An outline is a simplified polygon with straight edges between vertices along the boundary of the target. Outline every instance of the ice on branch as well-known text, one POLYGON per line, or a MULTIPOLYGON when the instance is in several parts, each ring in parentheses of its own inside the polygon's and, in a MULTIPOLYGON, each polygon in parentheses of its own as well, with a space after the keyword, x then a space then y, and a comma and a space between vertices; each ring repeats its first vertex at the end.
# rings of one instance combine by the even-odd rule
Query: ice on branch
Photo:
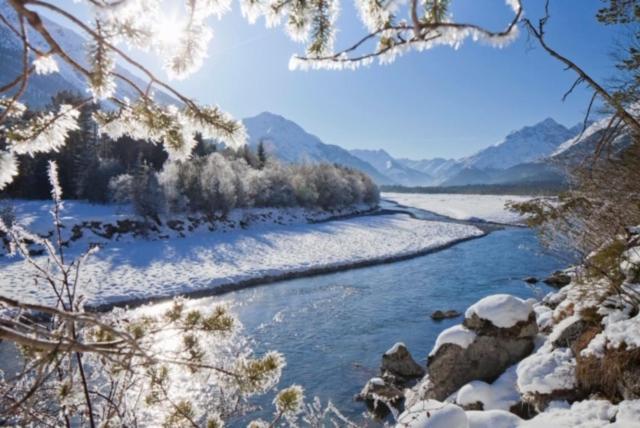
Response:
POLYGON ((192 73, 199 69, 207 56, 207 48, 212 36, 212 32, 204 23, 190 23, 180 33, 177 43, 173 46, 168 48, 169 57, 165 63, 164 67, 171 79, 184 79, 192 73))
POLYGON ((194 15, 195 19, 200 20, 204 19, 210 16, 214 16, 219 19, 225 14, 231 10, 231 0, 200 0, 192 2, 194 9, 194 15))
POLYGON ((59 181, 58 167, 56 161, 48 161, 48 174, 49 182, 52 186, 51 193, 52 199, 59 204, 62 202, 62 190, 59 181))
POLYGON ((392 15, 396 8, 396 2, 390 2, 386 5, 383 5, 379 0, 357 0, 356 4, 359 14, 361 20, 369 31, 374 32, 380 28, 383 28, 390 22, 392 15))
POLYGON ((57 112, 41 113, 26 121, 15 125, 7 129, 7 142, 9 143, 11 151, 17 154, 32 154, 43 152, 56 151, 65 144, 66 138, 69 132, 78 129, 78 125, 77 120, 79 115, 79 111, 71 105, 61 104, 57 112))
MULTIPOLYGON (((0 114, 4 115, 8 118, 15 119, 20 118, 26 111, 26 106, 18 101, 13 101, 10 99, 4 97, 0 97, 0 114), (9 111, 5 113, 6 109, 9 111)), ((0 130, 4 129, 4 125, 0 125, 0 130)))
POLYGON ((13 177, 17 176, 18 172, 18 164, 14 154, 10 152, 6 151, 0 151, 0 190, 2 189, 13 180, 13 177))
POLYGON ((335 24, 339 11, 339 6, 337 0, 312 0, 313 17, 311 21, 310 43, 307 47, 307 54, 311 57, 322 57, 332 54, 335 40, 335 24))
POLYGON ((246 139, 246 132, 241 123, 235 120, 217 107, 197 107, 190 105, 181 110, 174 106, 160 106, 153 103, 149 100, 143 100, 131 105, 128 101, 116 112, 96 112, 94 117, 99 126, 101 132, 114 139, 126 136, 136 139, 145 139, 157 143, 162 143, 171 160, 182 160, 187 159, 196 143, 194 137, 199 131, 205 139, 213 139, 222 141, 229 147, 237 148, 243 145, 246 139))
POLYGON ((303 409, 304 401, 304 392, 302 387, 298 385, 293 385, 280 391, 273 401, 277 411, 282 414, 293 415, 300 413, 303 409))
POLYGON ((157 0, 138 0, 136 1, 128 1, 114 2, 107 8, 95 8, 96 18, 100 20, 105 34, 109 34, 115 38, 115 42, 122 40, 129 46, 148 51, 153 47, 154 36, 158 28, 158 22, 161 22, 161 3, 157 0))
POLYGON ((35 68, 35 73, 41 75, 45 75, 54 73, 59 72, 59 68, 57 63, 52 55, 41 55, 36 58, 33 62, 34 70, 35 68))
MULTIPOLYGON (((115 93, 116 85, 113 76, 113 71, 115 67, 115 63, 112 52, 107 46, 103 39, 98 39, 90 43, 88 49, 88 57, 92 67, 89 82, 89 91, 95 100, 99 100, 109 98, 115 93)), ((101 25, 98 22, 97 29, 98 34, 102 33, 101 25)))

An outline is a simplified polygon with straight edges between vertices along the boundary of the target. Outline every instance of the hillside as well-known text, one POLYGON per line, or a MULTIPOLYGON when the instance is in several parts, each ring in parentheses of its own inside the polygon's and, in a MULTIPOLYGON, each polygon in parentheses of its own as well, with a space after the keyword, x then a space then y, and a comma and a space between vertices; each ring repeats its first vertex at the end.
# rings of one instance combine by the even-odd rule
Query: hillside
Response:
POLYGON ((256 116, 242 120, 247 129, 249 146, 255 150, 260 142, 262 142, 268 154, 277 158, 282 161, 292 163, 317 163, 322 162, 335 163, 360 170, 368 174, 379 184, 393 184, 393 180, 381 173, 370 164, 354 156, 344 149, 335 145, 326 144, 317 137, 307 132, 296 123, 281 116, 268 112, 264 112, 256 116))

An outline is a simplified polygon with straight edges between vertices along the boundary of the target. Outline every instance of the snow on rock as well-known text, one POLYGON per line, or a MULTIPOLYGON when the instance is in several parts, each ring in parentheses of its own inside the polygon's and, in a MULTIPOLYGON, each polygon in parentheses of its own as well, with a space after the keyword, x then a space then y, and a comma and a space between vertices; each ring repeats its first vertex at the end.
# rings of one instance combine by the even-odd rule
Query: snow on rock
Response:
POLYGON ((626 350, 636 349, 640 347, 640 314, 639 314, 627 320, 628 316, 622 311, 617 311, 607 316, 602 320, 605 327, 603 331, 597 335, 581 353, 583 356, 591 356, 601 357, 605 354, 605 349, 618 349, 624 344, 626 350))
POLYGON ((542 304, 534 304, 533 308, 536 314, 536 318, 538 326, 540 331, 543 331, 549 328, 553 325, 553 310, 547 306, 542 304))
POLYGON ((583 310, 588 308, 599 307, 601 302, 610 294, 610 282, 605 279, 599 281, 579 282, 573 282, 567 286, 563 287, 556 295, 548 299, 546 298, 542 301, 552 301, 558 305, 554 308, 553 318, 558 321, 574 314, 580 314, 583 310))
POLYGON ((489 410, 487 411, 467 411, 466 413, 468 420, 469 428, 517 428, 524 421, 514 414, 504 410, 489 410))
MULTIPOLYGON (((606 426, 611 426, 610 423, 616 416, 618 407, 605 400, 584 400, 586 401, 577 402, 569 407, 563 404, 556 406, 554 401, 546 411, 542 412, 532 419, 521 423, 518 427, 525 428, 600 428, 606 426)), ((618 425, 621 427, 631 428, 635 425, 618 425)))
POLYGON ((519 322, 528 320, 533 309, 532 301, 526 301, 510 295, 504 294, 495 294, 482 299, 473 305, 469 307, 465 313, 465 318, 470 319, 475 313, 479 318, 487 320, 497 327, 504 328, 510 328, 519 322))
POLYGON ((439 348, 445 344, 454 344, 459 346, 464 349, 468 347, 476 338, 476 333, 459 324, 451 327, 441 332, 437 338, 434 346, 429 355, 433 355, 437 352, 439 348))
POLYGON ((518 224, 523 222, 522 216, 507 210, 506 203, 511 201, 522 202, 530 199, 531 197, 503 195, 473 195, 451 194, 420 194, 398 193, 383 193, 382 197, 400 204, 432 212, 444 216, 460 220, 468 220, 479 219, 491 222, 510 224, 518 224))
POLYGON ((554 326, 552 331, 548 338, 549 341, 553 343, 557 342, 563 335, 567 329, 576 323, 581 321, 582 318, 578 315, 574 314, 564 319, 558 323, 554 326))
POLYGON ((458 406, 449 403, 445 403, 435 400, 426 400, 418 402, 402 413, 399 417, 395 428, 469 428, 469 423, 464 410, 458 406))
POLYGON ((478 402, 483 403, 483 410, 509 410, 512 406, 520 401, 520 394, 517 389, 517 383, 516 364, 508 369, 497 379, 491 384, 481 381, 473 381, 460 388, 455 397, 455 402, 462 406, 470 405, 478 402))
POLYGON ((517 376, 517 383, 519 391, 523 394, 550 394, 555 391, 560 391, 569 390, 575 387, 575 369, 576 361, 570 348, 563 348, 553 349, 551 343, 548 342, 536 352, 523 360, 519 363, 516 370, 517 376))
MULTIPOLYGON (((81 291, 92 305, 168 296, 212 289, 228 284, 313 270, 332 269, 417 254, 439 248, 457 240, 483 235, 482 231, 474 226, 412 219, 405 214, 364 216, 313 224, 257 224, 242 230, 219 230, 212 232, 205 228, 197 230, 181 238, 151 241, 140 239, 111 242, 84 264, 81 291)), ((25 281, 25 262, 15 259, 0 259, 0 294, 33 302, 43 303, 52 298, 49 288, 34 285, 32 281, 25 281)))
POLYGON ((616 414, 616 421, 611 425, 620 428, 626 428, 639 425, 640 423, 640 400, 626 400, 619 403, 617 407, 618 411, 616 414))

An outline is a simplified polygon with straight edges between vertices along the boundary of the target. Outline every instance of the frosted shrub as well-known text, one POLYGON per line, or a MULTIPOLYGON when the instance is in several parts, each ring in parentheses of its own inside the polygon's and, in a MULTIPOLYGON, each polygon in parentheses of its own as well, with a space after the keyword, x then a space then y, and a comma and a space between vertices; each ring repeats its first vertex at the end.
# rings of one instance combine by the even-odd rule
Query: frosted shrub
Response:
POLYGON ((311 174, 313 167, 303 166, 295 169, 291 181, 298 204, 304 207, 312 207, 316 206, 318 198, 318 192, 314 183, 313 183, 311 174))
POLYGON ((201 206, 206 213, 220 212, 224 214, 228 213, 231 209, 235 208, 237 199, 236 197, 235 176, 234 172, 229 163, 223 156, 218 153, 214 153, 207 156, 203 164, 198 178, 198 182, 201 198, 201 206))
POLYGON ((128 203, 132 201, 133 176, 129 174, 121 174, 112 178, 109 182, 108 189, 109 187, 109 200, 115 203, 120 204, 128 203))
POLYGON ((131 189, 131 197, 134 209, 136 213, 146 218, 153 219, 156 223, 160 223, 159 217, 165 210, 165 203, 164 194, 158 180, 156 173, 147 164, 141 164, 133 177, 131 189))
POLYGON ((353 195, 350 188, 348 180, 340 174, 338 168, 332 165, 324 165, 323 167, 315 169, 313 176, 318 193, 318 198, 317 205, 322 208, 327 210, 334 209, 349 205, 353 199, 353 195))
POLYGON ((257 182, 257 187, 255 205, 266 207, 289 207, 297 205, 293 186, 290 177, 291 168, 285 167, 277 163, 271 163, 263 168, 257 182))
POLYGON ((211 154, 184 161, 169 162, 158 175, 165 201, 172 212, 200 212, 209 215, 216 213, 226 214, 234 208, 267 207, 271 208, 300 207, 328 209, 339 209, 362 203, 373 205, 378 204, 379 192, 377 187, 369 177, 363 173, 349 168, 327 164, 294 165, 281 163, 271 160, 259 169, 248 164, 243 153, 236 155, 230 152, 223 154, 216 152, 211 154))

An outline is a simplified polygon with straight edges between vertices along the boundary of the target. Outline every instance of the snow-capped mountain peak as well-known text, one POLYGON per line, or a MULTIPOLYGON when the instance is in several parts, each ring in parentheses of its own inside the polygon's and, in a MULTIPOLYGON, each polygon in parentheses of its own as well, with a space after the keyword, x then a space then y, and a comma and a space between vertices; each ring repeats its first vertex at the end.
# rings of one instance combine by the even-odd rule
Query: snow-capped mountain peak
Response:
POLYGON ((553 118, 548 118, 536 124, 510 133, 497 144, 480 151, 474 155, 462 160, 466 168, 487 169, 505 169, 521 163, 534 162, 542 159, 552 154, 557 147, 575 135, 573 131, 558 123, 553 118))
POLYGON ((338 146, 326 144, 316 136, 309 133, 296 123, 279 115, 268 112, 264 112, 253 117, 242 119, 248 134, 248 145, 255 149, 260 143, 264 145, 266 152, 284 162, 297 163, 309 162, 314 163, 323 162, 334 163, 358 169, 368 174, 379 184, 393 184, 392 180, 368 163, 351 154, 346 150, 338 146))

